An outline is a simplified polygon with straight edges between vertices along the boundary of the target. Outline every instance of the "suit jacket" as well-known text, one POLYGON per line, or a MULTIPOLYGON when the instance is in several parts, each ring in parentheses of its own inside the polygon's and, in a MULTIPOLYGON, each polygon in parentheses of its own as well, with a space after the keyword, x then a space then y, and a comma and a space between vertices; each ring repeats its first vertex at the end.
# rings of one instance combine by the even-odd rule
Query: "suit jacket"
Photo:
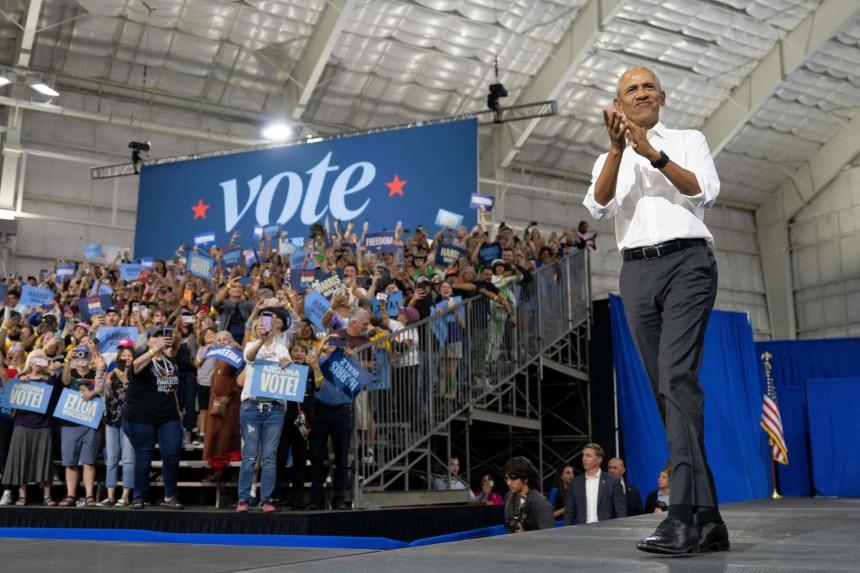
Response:
MULTIPOLYGON (((598 521, 603 521, 620 517, 627 517, 626 503, 620 480, 607 472, 601 471, 597 497, 597 511, 598 521)), ((563 525, 582 524, 587 523, 586 490, 586 483, 585 474, 581 474, 572 480, 566 496, 563 525)))
POLYGON ((642 514, 642 506, 641 495, 638 489, 630 485, 625 483, 626 488, 625 495, 627 511, 627 516, 633 516, 642 514))

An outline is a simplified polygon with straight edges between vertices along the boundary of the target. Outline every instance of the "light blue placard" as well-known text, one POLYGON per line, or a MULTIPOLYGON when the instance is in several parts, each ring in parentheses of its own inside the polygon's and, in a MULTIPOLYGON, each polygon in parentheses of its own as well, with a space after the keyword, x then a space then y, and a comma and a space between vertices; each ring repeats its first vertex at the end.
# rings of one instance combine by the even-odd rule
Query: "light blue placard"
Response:
POLYGON ((221 258, 222 264, 225 268, 230 268, 237 265, 241 262, 243 257, 241 249, 234 249, 223 254, 221 258))
POLYGON ((263 227, 263 234, 268 237, 272 237, 277 236, 280 232, 280 226, 276 224, 272 225, 268 225, 263 227))
POLYGON ((445 317, 439 316, 433 316, 430 322, 431 330, 439 342, 440 347, 444 348, 448 337, 448 322, 445 317))
POLYGON ((257 225, 254 228, 253 235, 255 239, 258 239, 262 237, 263 233, 263 226, 257 225))
POLYGON ((104 404, 101 398, 95 397, 87 401, 83 401, 83 393, 69 388, 63 388, 60 398, 54 411, 53 416, 60 419, 96 429, 99 427, 104 411, 104 404))
POLYGON ((120 280, 133 281, 138 279, 140 274, 144 267, 139 264, 126 263, 121 265, 120 272, 120 280))
POLYGON ((205 246, 215 244, 216 240, 216 236, 214 231, 197 234, 194 237, 194 244, 199 247, 200 246, 205 246))
POLYGON ((128 338, 136 342, 138 338, 139 332, 138 327, 103 327, 98 329, 98 352, 105 353, 117 352, 117 346, 120 340, 124 338, 128 338))
POLYGON ((244 362, 244 357, 241 351, 229 346, 217 346, 210 349, 204 356, 205 359, 214 358, 222 360, 237 368, 241 367, 244 362))
POLYGON ((191 253, 188 259, 187 270, 190 270, 193 275, 207 280, 212 278, 212 273, 215 266, 215 259, 206 255, 198 253, 191 253))
POLYGON ((89 260, 98 259, 103 257, 103 248, 102 243, 93 243, 85 246, 84 251, 84 259, 89 260))
POLYGON ((314 290, 307 294, 304 303, 304 309, 306 317, 322 331, 327 331, 326 327, 322 324, 322 317, 331 307, 330 302, 318 291, 314 290))
POLYGON ((40 306, 46 306, 51 304, 54 298, 54 293, 47 289, 28 285, 24 285, 21 293, 20 304, 31 307, 40 306))
POLYGON ((290 255, 290 269, 302 269, 304 264, 305 258, 307 254, 307 251, 297 250, 290 255))
POLYGON ((3 394, 2 403, 0 403, 0 409, 14 409, 30 411, 43 414, 46 413, 53 388, 50 384, 35 382, 21 382, 17 379, 9 379, 6 386, 6 392, 3 394))
POLYGON ((403 306, 404 299, 402 291, 397 291, 393 293, 388 293, 388 297, 386 301, 386 309, 390 317, 396 317, 398 313, 397 311, 398 307, 403 306))
POLYGON ((439 209, 436 218, 435 223, 437 226, 455 229, 462 223, 463 215, 458 214, 444 209, 439 209))
POLYGON ((150 270, 154 269, 154 258, 150 257, 145 257, 138 260, 143 269, 148 269, 150 270))
POLYGON ((309 366, 292 364, 283 370, 277 362, 258 360, 254 362, 249 391, 251 396, 277 399, 281 400, 301 402, 304 397, 309 366))

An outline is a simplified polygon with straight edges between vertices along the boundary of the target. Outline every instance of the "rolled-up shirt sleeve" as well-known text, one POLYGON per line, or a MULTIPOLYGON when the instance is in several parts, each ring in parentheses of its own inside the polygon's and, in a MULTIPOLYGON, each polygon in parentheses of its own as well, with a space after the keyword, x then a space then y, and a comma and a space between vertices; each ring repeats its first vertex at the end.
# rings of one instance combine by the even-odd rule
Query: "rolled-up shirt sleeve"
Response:
POLYGON ((587 193, 583 201, 583 205, 587 208, 593 217, 597 220, 614 217, 617 210, 616 202, 614 196, 607 205, 600 205, 596 200, 594 194, 596 181, 600 174, 607 156, 606 154, 601 154, 595 163, 592 173, 592 181, 587 193))
POLYGON ((701 210, 710 208, 715 202, 720 190, 720 182, 708 144, 703 134, 697 131, 688 130, 683 132, 686 152, 686 169, 690 171, 695 175, 701 192, 696 195, 683 197, 696 209, 701 210))

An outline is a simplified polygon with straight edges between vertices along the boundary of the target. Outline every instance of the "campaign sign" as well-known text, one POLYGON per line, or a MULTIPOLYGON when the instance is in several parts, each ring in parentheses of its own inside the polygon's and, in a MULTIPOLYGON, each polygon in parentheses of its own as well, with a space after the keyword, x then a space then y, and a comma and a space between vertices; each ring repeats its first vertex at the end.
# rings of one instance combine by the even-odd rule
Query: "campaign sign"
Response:
MULTIPOLYGON (((12 408, 0 408, 0 421, 11 422, 12 420, 11 416, 12 412, 12 408)), ((2 402, 3 396, 5 392, 5 388, 0 384, 0 405, 2 402)))
POLYGON ((438 226, 456 229, 462 222, 464 216, 444 209, 439 209, 436 217, 435 224, 438 226))
POLYGON ((30 411, 43 414, 46 413, 53 388, 50 384, 35 382, 21 382, 16 379, 9 379, 0 405, 0 409, 14 409, 30 411))
POLYGON ((195 276, 203 278, 208 280, 212 278, 212 273, 215 267, 216 261, 211 257, 198 253, 191 253, 188 259, 187 268, 195 276))
POLYGON ((472 193, 470 200, 470 209, 479 209, 483 207, 486 212, 491 212, 495 201, 495 197, 490 195, 485 195, 477 193, 472 193))
POLYGON ((322 322, 322 317, 330 308, 330 302, 318 291, 314 290, 305 296, 304 307, 305 316, 315 325, 321 330, 325 332, 326 328, 322 322))
POLYGON ((281 368, 278 362, 262 360, 256 360, 253 366, 253 373, 251 378, 249 391, 251 396, 298 402, 303 401, 309 366, 292 364, 285 368, 281 368))
POLYGON ((315 270, 309 270, 289 269, 290 285, 294 291, 300 294, 305 294, 308 289, 312 287, 315 281, 315 270))
POLYGON ((397 291, 392 293, 388 293, 388 297, 385 305, 389 316, 393 317, 397 316, 397 308, 403 306, 404 301, 404 297, 402 291, 397 291))
POLYGON ((95 397, 87 401, 83 401, 83 393, 69 388, 64 388, 53 414, 57 418, 70 422, 96 429, 98 428, 104 412, 104 403, 101 398, 95 397))
POLYGON ((284 257, 288 257, 294 253, 295 253, 297 249, 294 245, 287 241, 281 240, 279 243, 278 249, 279 255, 284 257))
POLYGON ((0 285, 0 302, 4 302, 8 294, 9 289, 9 285, 5 283, 1 284, 0 285))
POLYGON ((241 249, 234 249, 223 254, 221 258, 222 265, 226 268, 230 268, 235 266, 239 264, 242 260, 243 256, 241 249))
POLYGON ((120 280, 133 281, 137 280, 139 278, 140 274, 144 267, 139 264, 134 264, 128 263, 126 264, 122 264, 120 268, 120 280))
POLYGON ((124 338, 128 338, 136 342, 137 341, 139 332, 137 327, 112 327, 102 326, 98 331, 98 351, 101 353, 108 353, 117 352, 117 346, 120 340, 124 338))
POLYGON ((56 268, 56 276, 58 280, 62 280, 75 276, 76 268, 74 264, 59 264, 56 268))
POLYGON ((430 323, 431 330, 438 341, 441 348, 443 348, 447 342, 448 334, 448 323, 445 317, 439 316, 432 316, 430 323))
MULTIPOLYGON (((432 306, 434 313, 437 309, 443 313, 451 306, 455 306, 462 303, 462 296, 456 296, 440 302, 432 306)), ((446 315, 445 322, 453 322, 459 318, 462 319, 464 315, 462 308, 454 312, 451 312, 446 315)))
POLYGON ((478 259, 479 264, 484 265, 489 265, 494 260, 501 259, 502 249, 499 242, 493 242, 495 243, 485 244, 479 248, 478 259))
POLYGON ((314 285, 315 290, 321 294, 330 301, 334 293, 341 284, 341 277, 336 273, 317 273, 314 285))
POLYGON ((54 298, 54 293, 50 290, 25 284, 22 289, 20 300, 20 304, 31 307, 42 306, 47 306, 51 304, 54 298))
POLYGON ((210 231, 194 235, 194 244, 199 247, 204 246, 215 244, 216 240, 215 233, 210 231))
POLYGON ((244 362, 244 356, 241 351, 236 349, 231 346, 214 346, 204 355, 204 359, 213 358, 222 360, 239 369, 244 362))
POLYGON ((252 267, 258 262, 256 252, 252 249, 245 249, 243 253, 245 264, 246 267, 250 269, 252 267))
POLYGON ((395 238, 395 234, 392 232, 380 232, 376 233, 368 233, 365 237, 365 248, 367 252, 376 253, 393 253, 397 250, 394 244, 395 238))
POLYGON ((390 389, 392 380, 391 361, 388 351, 382 348, 375 348, 372 353, 374 366, 371 380, 368 384, 366 389, 369 391, 380 390, 386 390, 390 389))
POLYGON ((352 399, 370 383, 372 376, 352 357, 347 357, 342 348, 337 348, 321 365, 321 370, 325 378, 334 384, 336 388, 352 399))
POLYGON ((102 243, 93 243, 85 246, 84 251, 84 259, 89 260, 98 259, 103 257, 103 248, 102 243))
POLYGON ((139 259, 139 263, 143 269, 147 269, 150 270, 154 269, 154 258, 150 257, 144 257, 139 259))
POLYGON ((278 235, 280 231, 280 226, 276 224, 272 225, 268 225, 263 228, 263 233, 265 236, 270 238, 278 235))
POLYGON ((457 263, 458 259, 465 254, 465 250, 457 247, 443 244, 438 244, 435 263, 442 266, 449 267, 457 263))
POLYGON ((256 240, 262 238, 263 234, 263 226, 259 225, 255 225, 254 228, 253 232, 253 236, 256 240))
MULTIPOLYGON (((299 269, 303 268, 304 263, 305 259, 307 255, 307 251, 297 250, 290 255, 290 269, 299 269)), ((305 264, 304 268, 306 268, 305 264)))
POLYGON ((477 189, 477 119, 471 119, 336 138, 310 143, 291 144, 260 150, 240 150, 194 159, 141 167, 135 239, 135 250, 161 258, 168 258, 188 235, 214 230, 217 244, 227 244, 232 233, 238 230, 245 236, 253 236, 255 228, 277 224, 291 236, 306 236, 309 226, 326 218, 359 225, 371 214, 378 228, 394 229, 399 219, 405 228, 414 228, 442 206, 454 213, 465 213, 469 207, 469 194, 462 189, 477 189), (195 219, 195 204, 207 205, 206 218, 195 219))
POLYGON ((92 315, 100 314, 104 314, 107 308, 112 307, 112 300, 110 295, 100 295, 98 296, 83 297, 78 299, 78 308, 82 320, 89 320, 92 315))

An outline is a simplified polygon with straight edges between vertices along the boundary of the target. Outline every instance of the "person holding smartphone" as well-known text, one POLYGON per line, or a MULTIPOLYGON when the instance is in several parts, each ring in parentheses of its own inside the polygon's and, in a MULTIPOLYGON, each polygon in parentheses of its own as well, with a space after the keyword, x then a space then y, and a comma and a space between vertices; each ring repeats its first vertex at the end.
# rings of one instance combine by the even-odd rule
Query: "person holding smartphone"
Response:
POLYGON ((245 371, 245 383, 242 389, 240 411, 240 426, 243 440, 241 464, 238 488, 239 501, 235 510, 239 513, 249 512, 252 486, 257 456, 261 454, 262 460, 260 495, 262 510, 267 513, 278 511, 271 496, 275 487, 277 471, 277 453, 284 422, 286 407, 285 401, 271 398, 258 397, 251 394, 251 381, 254 375, 255 364, 258 359, 277 363, 284 369, 291 363, 288 347, 275 341, 272 332, 272 313, 264 312, 254 325, 257 339, 246 344, 244 354, 247 365, 245 371))
MULTIPOLYGON (((122 412, 127 399, 127 391, 134 359, 134 341, 125 337, 119 342, 115 369, 103 377, 102 392, 105 403, 105 458, 106 472, 105 483, 108 496, 97 504, 103 507, 129 507, 134 479, 134 450, 128 437, 122 428, 122 412), (116 490, 118 482, 120 460, 122 464, 122 475, 123 489, 121 499, 116 499, 116 490)), ((100 389, 98 377, 95 388, 100 389)))

